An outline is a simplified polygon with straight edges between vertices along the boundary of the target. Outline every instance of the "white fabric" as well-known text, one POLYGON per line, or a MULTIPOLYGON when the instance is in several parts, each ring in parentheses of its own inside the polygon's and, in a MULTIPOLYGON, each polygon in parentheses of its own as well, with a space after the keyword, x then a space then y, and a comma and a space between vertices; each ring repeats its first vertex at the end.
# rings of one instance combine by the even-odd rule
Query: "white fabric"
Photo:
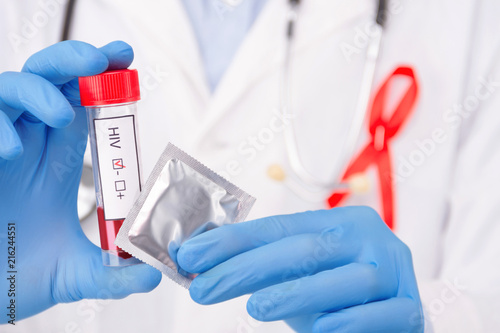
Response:
MULTIPOLYGON (((499 55, 499 2, 490 0, 394 0, 376 73, 376 82, 380 83, 395 67, 407 63, 416 69, 421 89, 418 105, 411 119, 392 145, 394 167, 398 181, 396 187, 396 234, 410 246, 427 317, 429 332, 496 332, 500 330, 500 320, 495 310, 500 309, 500 245, 500 199, 498 195, 500 156, 498 147, 500 123, 500 71, 495 64, 499 55)), ((272 140, 267 129, 279 105, 278 84, 284 39, 286 0, 270 0, 253 26, 213 95, 209 92, 194 36, 180 1, 87 0, 78 2, 72 37, 99 46, 116 39, 126 40, 134 47, 136 59, 133 65, 140 73, 144 98, 140 105, 140 134, 144 171, 147 176, 165 145, 170 140, 213 169, 224 174, 258 199, 250 218, 324 208, 324 202, 309 202, 283 185, 266 178, 267 167, 274 163, 286 164, 282 134, 274 132, 272 140), (252 150, 249 140, 260 135, 267 143, 252 150)), ((365 56, 362 32, 372 21, 376 1, 370 0, 303 0, 297 34, 292 72, 293 105, 298 115, 293 122, 299 138, 299 149, 309 171, 327 180, 335 164, 356 103, 365 56), (357 48, 348 61, 342 50, 348 44, 357 48)), ((245 297, 222 304, 206 307, 191 302, 187 292, 165 278, 155 291, 113 302, 91 301, 60 305, 11 327, 1 327, 2 332, 236 332, 289 332, 289 328, 282 323, 257 323, 245 313, 245 297)), ((3 0, 0 6, 0 70, 18 70, 29 55, 57 41, 61 29, 63 8, 56 0, 34 1, 3 0), (39 3, 54 3, 55 15, 15 49, 9 39, 21 33, 24 24, 43 9, 39 3)), ((351 198, 347 204, 366 204, 379 208, 378 189, 374 185, 369 193, 351 198)), ((97 241, 97 222, 90 220, 82 223, 91 240, 97 241)), ((376 185, 375 173, 370 170, 371 182, 376 185)), ((358 145, 365 145, 365 129, 358 145)))

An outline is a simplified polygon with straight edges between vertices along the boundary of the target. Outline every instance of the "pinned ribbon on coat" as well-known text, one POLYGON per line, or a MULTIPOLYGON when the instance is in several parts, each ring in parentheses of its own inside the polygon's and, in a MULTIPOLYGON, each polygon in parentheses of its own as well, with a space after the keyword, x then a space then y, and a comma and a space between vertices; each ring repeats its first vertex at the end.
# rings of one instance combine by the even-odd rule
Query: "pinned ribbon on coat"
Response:
MULTIPOLYGON (((380 187, 380 197, 382 201, 382 216, 387 225, 393 230, 395 225, 394 218, 394 189, 392 181, 391 150, 389 146, 390 142, 401 129, 404 124, 408 119, 416 103, 418 92, 418 87, 414 71, 411 67, 398 67, 384 82, 376 94, 369 115, 369 131, 371 140, 357 157, 348 166, 341 180, 345 181, 354 175, 366 172, 367 168, 374 164, 377 168, 380 187), (393 112, 389 115, 384 111, 387 106, 387 96, 390 90, 390 86, 393 80, 399 76, 404 76, 410 79, 411 83, 393 112)), ((328 199, 328 204, 330 208, 336 207, 351 194, 348 189, 335 191, 328 199)))

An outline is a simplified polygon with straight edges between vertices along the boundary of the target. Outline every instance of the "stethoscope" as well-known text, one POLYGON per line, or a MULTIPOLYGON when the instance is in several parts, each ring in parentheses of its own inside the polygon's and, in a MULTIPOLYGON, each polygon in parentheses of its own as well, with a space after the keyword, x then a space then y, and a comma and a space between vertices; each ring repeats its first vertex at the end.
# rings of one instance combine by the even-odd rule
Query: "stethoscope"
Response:
MULTIPOLYGON (((326 197, 332 190, 347 189, 355 193, 368 192, 370 185, 367 176, 363 174, 354 175, 344 182, 340 181, 341 173, 355 151, 369 105, 375 70, 382 40, 382 34, 385 23, 386 0, 379 0, 376 14, 375 22, 379 28, 377 33, 372 37, 367 48, 367 57, 362 78, 358 101, 349 131, 341 153, 333 173, 337 177, 329 181, 322 181, 310 173, 304 165, 299 153, 293 121, 283 130, 284 136, 285 148, 291 175, 287 176, 281 164, 273 164, 268 167, 267 173, 270 178, 283 183, 296 194, 304 200, 313 202, 324 201, 326 197)), ((287 19, 286 40, 281 78, 280 99, 280 108, 282 115, 286 114, 293 117, 295 113, 291 102, 291 80, 290 75, 291 71, 292 49, 298 17, 298 11, 301 0, 289 0, 289 8, 287 19)))
MULTIPOLYGON (((268 167, 267 173, 270 178, 283 183, 298 196, 305 200, 314 202, 323 201, 328 193, 337 189, 348 189, 355 193, 362 193, 368 191, 370 187, 368 179, 363 173, 353 176, 346 181, 342 182, 339 176, 355 151, 365 118, 368 109, 377 61, 379 54, 386 17, 387 0, 378 0, 378 5, 375 22, 379 28, 379 32, 371 37, 367 50, 367 56, 361 83, 358 101, 350 128, 341 153, 333 173, 337 177, 330 181, 322 181, 310 173, 304 165, 299 153, 296 135, 293 123, 285 127, 284 134, 285 148, 289 166, 292 174, 288 177, 281 164, 273 164, 268 167)), ((301 0, 289 0, 289 9, 287 15, 286 37, 280 87, 280 109, 283 114, 295 115, 291 100, 291 77, 292 47, 293 45, 301 0)), ((82 177, 82 184, 79 196, 79 212, 80 220, 87 218, 95 209, 95 203, 93 195, 92 172, 91 167, 84 167, 82 177)), ((70 33, 71 26, 76 0, 69 0, 66 9, 62 31, 61 40, 67 40, 70 33)))

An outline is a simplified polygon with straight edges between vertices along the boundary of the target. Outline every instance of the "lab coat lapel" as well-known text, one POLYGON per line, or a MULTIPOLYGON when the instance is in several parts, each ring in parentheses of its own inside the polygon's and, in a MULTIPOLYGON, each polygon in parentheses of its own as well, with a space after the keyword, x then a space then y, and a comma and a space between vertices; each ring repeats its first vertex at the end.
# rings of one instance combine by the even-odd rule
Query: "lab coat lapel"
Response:
MULTIPOLYGON (((269 0, 269 2, 260 14, 219 84, 208 107, 207 117, 201 126, 196 142, 201 143, 210 133, 214 129, 221 117, 232 109, 244 97, 245 93, 265 75, 276 70, 281 66, 284 56, 283 52, 285 44, 286 18, 288 10, 288 0, 269 0)), ((304 20, 299 21, 294 52, 298 52, 310 43, 319 42, 326 39, 328 35, 361 15, 374 12, 375 8, 375 0, 352 0, 348 2, 341 0, 311 0, 302 2, 300 13, 304 13, 304 20)), ((277 81, 274 87, 278 93, 279 86, 277 81)))
POLYGON ((238 102, 250 86, 269 69, 269 59, 266 57, 272 57, 272 63, 277 65, 280 47, 283 42, 283 32, 285 10, 287 10, 286 1, 280 0, 268 0, 269 2, 265 6, 238 50, 230 65, 226 71, 215 91, 212 99, 208 107, 207 117, 198 135, 198 141, 203 141, 210 130, 214 128, 220 118, 231 109, 231 106, 238 102))

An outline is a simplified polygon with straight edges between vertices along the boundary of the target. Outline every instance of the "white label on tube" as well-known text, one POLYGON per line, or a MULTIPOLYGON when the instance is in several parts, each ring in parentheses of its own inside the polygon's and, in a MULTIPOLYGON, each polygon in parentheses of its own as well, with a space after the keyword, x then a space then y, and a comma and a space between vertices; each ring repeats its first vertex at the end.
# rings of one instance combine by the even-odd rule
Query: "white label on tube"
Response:
POLYGON ((105 220, 117 220, 124 219, 133 205, 140 191, 140 176, 136 136, 134 123, 135 119, 133 115, 108 118, 94 119, 94 124, 96 139, 97 156, 100 180, 100 185, 103 203, 104 216, 105 220))

